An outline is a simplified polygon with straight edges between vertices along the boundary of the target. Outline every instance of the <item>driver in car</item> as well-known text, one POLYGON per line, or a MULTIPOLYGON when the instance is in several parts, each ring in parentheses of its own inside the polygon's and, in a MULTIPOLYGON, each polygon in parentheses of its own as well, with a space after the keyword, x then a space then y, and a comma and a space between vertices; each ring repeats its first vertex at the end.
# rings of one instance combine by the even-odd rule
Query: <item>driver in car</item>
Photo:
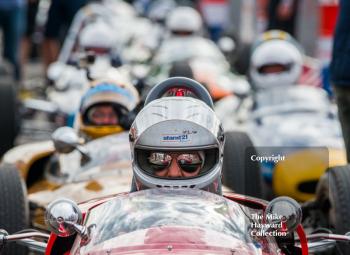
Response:
POLYGON ((81 134, 89 139, 93 139, 112 134, 116 134, 129 129, 133 118, 133 113, 139 102, 139 96, 137 90, 131 85, 120 84, 116 81, 110 80, 98 80, 92 84, 92 86, 82 98, 78 115, 75 123, 81 134))
POLYGON ((285 32, 278 30, 271 30, 262 34, 253 47, 253 48, 250 60, 249 77, 251 84, 256 91, 265 91, 269 89, 279 88, 284 86, 296 85, 299 81, 301 77, 303 66, 303 54, 299 45, 290 35, 285 32))
POLYGON ((183 96, 187 93, 182 92, 176 93, 172 93, 174 96, 160 98, 148 103, 136 117, 131 127, 129 134, 131 147, 133 171, 134 177, 131 191, 136 191, 151 188, 163 187, 170 188, 198 188, 218 194, 222 194, 221 173, 223 157, 224 133, 220 122, 213 110, 204 102, 195 98, 183 96))
MULTIPOLYGON (((131 85, 114 80, 97 80, 91 84, 91 87, 82 98, 80 104, 79 112, 77 113, 74 125, 82 137, 88 141, 109 135, 120 133, 129 129, 135 114, 133 112, 139 104, 139 96, 137 90, 131 85)), ((56 176, 61 176, 60 168, 58 155, 54 154, 49 160, 47 169, 50 169, 50 174, 56 176)))
POLYGON ((117 125, 119 122, 119 118, 117 113, 113 107, 113 106, 106 104, 107 105, 101 104, 103 105, 98 105, 94 107, 89 111, 89 114, 88 119, 89 117, 91 123, 95 125, 117 125))

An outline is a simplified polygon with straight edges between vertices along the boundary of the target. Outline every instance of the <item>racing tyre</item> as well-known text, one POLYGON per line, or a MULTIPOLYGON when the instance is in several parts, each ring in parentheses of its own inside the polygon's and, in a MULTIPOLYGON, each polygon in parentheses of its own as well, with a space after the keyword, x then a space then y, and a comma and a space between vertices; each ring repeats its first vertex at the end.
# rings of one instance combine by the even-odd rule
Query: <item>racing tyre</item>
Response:
POLYGON ((1 114, 0 129, 1 130, 0 135, 0 157, 8 150, 12 147, 19 130, 19 120, 18 107, 14 85, 10 81, 10 79, 5 79, 4 81, 0 81, 0 110, 1 114))
MULTIPOLYGON (((316 199, 322 211, 325 215, 328 220, 328 227, 338 234, 344 234, 350 231, 350 214, 349 216, 350 208, 350 164, 345 166, 341 166, 330 168, 328 170, 321 178, 318 184, 316 194, 316 199)), ((338 250, 335 254, 350 254, 350 244, 339 243, 338 250)))
MULTIPOLYGON (((29 212, 28 203, 26 197, 26 190, 25 185, 16 168, 8 165, 4 165, 0 167, 0 229, 4 229, 10 234, 23 230, 28 228, 29 222, 29 212)), ((15 243, 10 243, 5 246, 5 248, 1 254, 4 255, 18 255, 27 254, 27 248, 19 245, 15 243)))
POLYGON ((256 149, 254 147, 252 142, 246 133, 233 131, 225 133, 225 145, 224 149, 223 172, 223 184, 234 191, 238 193, 259 198, 263 198, 262 175, 259 162, 250 160, 251 155, 257 155, 256 149))

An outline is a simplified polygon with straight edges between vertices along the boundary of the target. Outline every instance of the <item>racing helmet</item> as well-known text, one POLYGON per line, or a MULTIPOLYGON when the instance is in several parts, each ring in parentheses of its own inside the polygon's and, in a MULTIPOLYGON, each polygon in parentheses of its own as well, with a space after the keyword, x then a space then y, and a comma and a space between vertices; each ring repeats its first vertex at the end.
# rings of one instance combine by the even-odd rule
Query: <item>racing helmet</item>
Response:
POLYGON ((172 10, 166 20, 166 26, 173 36, 174 35, 183 35, 181 36, 200 34, 202 30, 202 19, 199 13, 194 9, 190 7, 186 6, 181 6, 172 10))
POLYGON ((114 35, 111 31, 112 31, 111 25, 100 19, 98 19, 90 23, 89 23, 81 30, 79 38, 79 46, 83 52, 92 52, 96 55, 105 55, 110 54, 113 47, 115 46, 116 42, 114 35))
MULTIPOLYGON (((131 127, 129 134, 132 157, 132 162, 134 177, 134 189, 139 190, 150 188, 164 187, 169 188, 196 188, 206 190, 214 193, 221 194, 221 172, 223 161, 224 134, 222 126, 219 120, 211 107, 199 98, 189 97, 182 93, 169 95, 169 93, 159 93, 166 96, 148 102, 149 96, 146 99, 146 104, 136 117, 131 127), (194 175, 185 173, 180 176, 160 175, 159 173, 171 164, 177 164, 180 169, 188 173, 198 172, 194 175)), ((181 79, 190 81, 200 85, 201 89, 205 90, 210 99, 210 96, 203 86, 193 80, 186 78, 181 79)), ((158 89, 156 85, 148 95, 158 89)), ((176 81, 179 77, 167 79, 176 81)), ((171 90, 176 89, 172 86, 171 90)))
POLYGON ((133 119, 133 111, 139 102, 139 96, 137 90, 132 85, 126 84, 122 84, 113 80, 98 80, 93 83, 91 88, 84 95, 81 100, 78 117, 78 128, 81 133, 93 139, 112 134, 121 132, 129 129, 133 119), (107 116, 107 122, 96 122, 95 116, 102 117, 107 116))
POLYGON ((258 37, 253 44, 252 48, 253 50, 259 46, 261 44, 270 40, 280 40, 287 41, 291 43, 295 46, 303 53, 303 51, 302 47, 292 35, 285 31, 276 29, 272 29, 264 32, 258 36, 258 37))
POLYGON ((281 86, 287 86, 295 84, 299 79, 302 71, 303 59, 303 54, 301 50, 290 35, 282 31, 277 30, 268 33, 264 33, 258 41, 252 52, 249 69, 249 75, 253 88, 258 90, 281 86))

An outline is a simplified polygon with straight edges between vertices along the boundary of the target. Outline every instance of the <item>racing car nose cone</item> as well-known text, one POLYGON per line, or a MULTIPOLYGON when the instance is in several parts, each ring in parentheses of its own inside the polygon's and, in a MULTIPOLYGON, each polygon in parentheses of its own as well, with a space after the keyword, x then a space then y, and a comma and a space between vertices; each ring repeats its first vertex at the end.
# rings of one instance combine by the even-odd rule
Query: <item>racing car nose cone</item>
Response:
POLYGON ((301 222, 302 218, 302 211, 301 207, 294 199, 287 197, 278 197, 269 202, 268 206, 266 207, 265 216, 267 222, 273 224, 277 225, 279 224, 283 227, 279 231, 284 231, 293 232, 301 222))

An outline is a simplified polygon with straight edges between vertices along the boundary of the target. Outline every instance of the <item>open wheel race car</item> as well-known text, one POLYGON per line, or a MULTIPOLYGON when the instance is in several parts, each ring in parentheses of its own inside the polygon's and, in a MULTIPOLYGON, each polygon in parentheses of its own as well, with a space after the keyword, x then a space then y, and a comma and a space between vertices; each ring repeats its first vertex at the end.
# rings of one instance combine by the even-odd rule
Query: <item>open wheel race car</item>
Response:
POLYGON ((248 132, 258 149, 260 155, 285 155, 285 159, 277 162, 263 163, 263 174, 266 181, 271 184, 274 194, 289 196, 303 202, 314 198, 318 181, 327 168, 346 164, 346 158, 340 126, 335 109, 323 89, 299 85, 268 90, 257 93, 255 101, 256 106, 251 114, 251 118, 247 125, 248 132))
POLYGON ((220 105, 216 104, 216 110, 221 117, 225 130, 234 128, 245 130, 253 142, 260 158, 272 156, 277 156, 272 160, 261 160, 261 166, 264 181, 271 190, 270 193, 277 196, 288 196, 302 202, 314 199, 318 181, 328 167, 333 167, 346 164, 346 155, 340 126, 335 107, 332 103, 323 89, 301 85, 278 87, 257 92, 250 98, 241 103, 241 112, 228 113, 229 105, 222 101, 220 105), (277 155, 285 157, 278 159, 277 155), (238 114, 242 119, 238 120, 238 114), (247 107, 248 103, 253 105, 247 107))
MULTIPOLYGON (((78 202, 84 201, 96 197, 100 197, 130 190, 132 177, 129 142, 128 133, 123 133, 104 137, 83 143, 75 130, 67 127, 62 127, 53 132, 51 140, 16 146, 5 154, 0 165, 0 191, 3 195, 0 199, 0 227, 12 233, 28 227, 45 230, 47 229, 44 223, 44 209, 52 201, 63 196, 78 202), (16 199, 10 194, 15 194, 16 199)), ((178 78, 174 78, 165 81, 156 86, 153 94, 148 99, 152 100, 163 96, 172 96, 173 89, 184 82, 178 78)), ((261 188, 259 178, 256 178, 246 186, 236 181, 232 183, 233 186, 228 185, 228 189, 234 189, 238 192, 255 196, 261 197, 261 188)), ((186 78, 185 83, 193 90, 193 95, 212 104, 209 94, 203 89, 199 93, 195 88, 198 84, 192 85, 193 81, 186 78)), ((244 155, 244 148, 238 143, 225 151, 244 155)), ((243 175, 244 167, 238 159, 234 159, 235 173, 243 175)), ((252 175, 259 176, 259 168, 258 164, 253 164, 252 175)), ((227 167, 233 163, 232 157, 226 157, 225 163, 227 167)), ((185 86, 177 92, 185 92, 185 86)), ((236 136, 231 135, 233 140, 236 136)))
POLYGON ((75 130, 68 127, 61 127, 54 132, 52 141, 46 141, 18 146, 6 153, 0 167, 0 191, 3 196, 0 200, 2 217, 0 219, 0 225, 4 224, 11 228, 18 229, 30 225, 37 228, 46 228, 43 219, 44 208, 50 202, 59 197, 64 196, 77 201, 83 201, 91 198, 129 190, 132 176, 128 136, 126 132, 99 138, 81 145, 75 130), (22 185, 24 190, 28 194, 21 195, 22 185), (12 221, 8 219, 19 218, 24 220, 12 221), (23 180, 23 186, 18 179, 19 175, 23 180), (16 194, 17 199, 13 199, 12 194, 16 194))
POLYGON ((221 196, 200 190, 192 189, 169 189, 159 188, 140 191, 133 193, 125 193, 88 201, 77 206, 74 202, 66 199, 60 199, 53 202, 48 206, 45 219, 52 233, 48 234, 35 231, 27 232, 21 232, 10 235, 4 230, 0 230, 0 248, 9 242, 17 241, 37 252, 48 254, 181 254, 298 254, 306 255, 325 247, 333 247, 336 241, 350 242, 350 235, 316 234, 306 235, 300 223, 302 215, 300 206, 292 199, 285 197, 280 197, 268 203, 261 200, 232 193, 221 196))
MULTIPOLYGON (((25 233, 22 229, 6 228, 7 224, 24 222, 27 218, 27 204, 17 208, 13 206, 13 197, 6 195, 0 197, 2 216, 9 219, 0 226, 13 235, 8 235, 6 231, 1 231, 0 238, 1 245, 11 241, 21 239, 26 245, 35 250, 52 254, 165 254, 169 253, 188 254, 231 254, 235 252, 239 254, 305 254, 333 249, 337 241, 349 241, 349 235, 331 235, 332 230, 341 232, 350 229, 344 224, 343 230, 338 229, 346 215, 338 218, 334 212, 346 204, 350 204, 350 198, 343 194, 348 189, 350 180, 350 168, 341 172, 347 176, 339 176, 338 170, 331 169, 324 178, 323 186, 319 188, 320 198, 301 206, 292 199, 280 197, 270 202, 255 198, 236 194, 246 192, 232 187, 238 193, 226 193, 222 196, 195 189, 153 189, 129 193, 121 193, 109 196, 101 195, 94 199, 80 204, 80 208, 70 201, 58 200, 49 204, 45 219, 53 233, 47 243, 26 239, 38 237, 46 239, 50 237, 45 233, 35 232, 25 233), (309 234, 308 237, 300 224, 305 226, 309 234), (338 200, 341 195, 343 201, 338 200), (14 210, 9 213, 8 208, 14 210), (312 233, 316 230, 317 234, 312 233)), ((213 104, 207 91, 198 88, 198 83, 182 78, 172 78, 154 87, 145 103, 158 99, 163 96, 174 96, 169 88, 175 88, 177 94, 193 93, 193 96, 205 102, 209 107, 213 104)), ((17 171, 3 169, 0 173, 11 173, 11 178, 0 178, 1 183, 0 188, 5 189, 14 186, 11 194, 16 194, 16 201, 25 201, 24 187, 17 171)), ((77 141, 69 136, 72 146, 83 159, 86 151, 77 145, 77 141)), ((233 165, 234 160, 239 160, 236 155, 245 155, 243 153, 224 156, 232 162, 232 171, 237 171, 238 165, 233 165)), ((14 254, 26 254, 20 248, 9 243, 7 253, 13 250, 14 254)), ((235 178, 239 182, 247 182, 237 174, 226 178, 235 178)), ((60 144, 56 142, 56 148, 67 148, 62 139, 60 144)), ((347 254, 349 246, 341 246, 342 251, 347 254)), ((109 186, 118 186, 115 182, 109 186)))

